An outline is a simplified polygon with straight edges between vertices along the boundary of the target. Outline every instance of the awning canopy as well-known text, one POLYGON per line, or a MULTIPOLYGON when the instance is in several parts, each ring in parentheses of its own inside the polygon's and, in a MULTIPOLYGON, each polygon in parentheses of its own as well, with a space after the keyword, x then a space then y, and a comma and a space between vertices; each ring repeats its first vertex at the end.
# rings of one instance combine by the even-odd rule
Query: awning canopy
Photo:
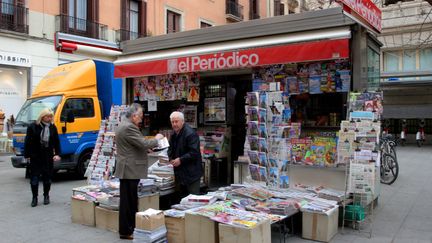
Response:
POLYGON ((336 28, 302 33, 280 35, 217 43, 190 47, 178 48, 138 54, 121 56, 115 63, 115 77, 131 77, 191 72, 246 68, 256 66, 282 63, 303 62, 349 58, 349 40, 351 33, 349 27, 340 27, 336 28))

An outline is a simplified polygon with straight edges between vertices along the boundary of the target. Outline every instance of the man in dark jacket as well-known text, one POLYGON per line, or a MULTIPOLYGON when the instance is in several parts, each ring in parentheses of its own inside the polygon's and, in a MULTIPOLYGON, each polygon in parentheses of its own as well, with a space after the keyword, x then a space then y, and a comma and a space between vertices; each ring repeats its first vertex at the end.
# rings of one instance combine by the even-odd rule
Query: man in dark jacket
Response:
POLYGON ((170 119, 173 130, 169 142, 170 146, 168 150, 168 155, 171 163, 174 167, 176 186, 176 190, 180 197, 186 196, 189 194, 199 194, 200 188, 200 179, 202 175, 202 162, 200 150, 200 142, 199 137, 195 131, 190 126, 184 122, 184 115, 180 112, 174 112, 170 115, 170 119))

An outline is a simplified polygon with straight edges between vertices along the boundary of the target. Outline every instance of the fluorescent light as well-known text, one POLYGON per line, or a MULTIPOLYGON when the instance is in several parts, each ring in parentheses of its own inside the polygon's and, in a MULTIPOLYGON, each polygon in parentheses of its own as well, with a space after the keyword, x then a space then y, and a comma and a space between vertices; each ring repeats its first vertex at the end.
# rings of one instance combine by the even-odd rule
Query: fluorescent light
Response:
POLYGON ((23 75, 23 72, 21 71, 18 72, 20 73, 18 74, 23 75))

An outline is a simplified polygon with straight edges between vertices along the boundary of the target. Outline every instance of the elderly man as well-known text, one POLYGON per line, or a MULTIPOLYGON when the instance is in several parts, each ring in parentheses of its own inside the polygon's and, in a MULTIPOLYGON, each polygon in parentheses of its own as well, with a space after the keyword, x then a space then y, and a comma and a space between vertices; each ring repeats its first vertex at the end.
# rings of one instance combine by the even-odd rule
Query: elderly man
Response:
POLYGON ((139 129, 139 125, 142 121, 143 115, 143 111, 141 105, 135 103, 130 106, 121 122, 115 132, 115 140, 117 147, 117 155, 116 166, 114 175, 120 179, 120 194, 119 217, 119 233, 121 239, 133 239, 133 233, 135 226, 135 215, 138 209, 138 201, 137 188, 140 179, 147 177, 148 164, 147 151, 152 148, 157 147, 159 138, 161 140, 164 136, 160 134, 156 134, 155 139, 145 139, 139 129))
POLYGON ((200 151, 200 142, 197 134, 189 125, 184 123, 184 115, 180 112, 174 112, 170 115, 170 119, 173 130, 169 143, 168 155, 171 163, 174 167, 176 186, 176 190, 179 197, 183 197, 189 194, 199 194, 200 188, 200 179, 202 175, 202 161, 200 151))

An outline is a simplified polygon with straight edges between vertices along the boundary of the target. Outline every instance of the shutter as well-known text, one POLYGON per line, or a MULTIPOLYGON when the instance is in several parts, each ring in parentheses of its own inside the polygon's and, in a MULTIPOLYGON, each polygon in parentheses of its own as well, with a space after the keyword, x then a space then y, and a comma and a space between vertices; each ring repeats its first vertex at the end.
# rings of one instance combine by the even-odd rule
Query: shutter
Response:
MULTIPOLYGON (((66 32, 67 34, 68 24, 68 19, 69 21, 68 14, 68 0, 61 0, 60 3, 60 32, 66 32)), ((71 1, 73 0, 69 0, 71 1)))
POLYGON ((121 29, 126 30, 130 29, 129 28, 129 17, 128 19, 129 13, 129 0, 121 0, 121 29))
POLYGON ((63 15, 68 15, 68 0, 61 0, 60 5, 60 14, 63 15))
POLYGON ((178 14, 174 14, 174 18, 175 20, 174 24, 176 25, 174 25, 175 31, 173 32, 180 32, 180 15, 178 14))
POLYGON ((276 16, 280 15, 280 13, 281 1, 279 0, 274 0, 274 16, 276 16))
POLYGON ((139 8, 138 27, 138 38, 141 37, 146 36, 147 27, 147 23, 146 19, 147 15, 147 3, 144 1, 140 1, 138 6, 139 8))
POLYGON ((167 11, 167 33, 171 33, 174 32, 174 17, 172 12, 171 11, 167 11))

